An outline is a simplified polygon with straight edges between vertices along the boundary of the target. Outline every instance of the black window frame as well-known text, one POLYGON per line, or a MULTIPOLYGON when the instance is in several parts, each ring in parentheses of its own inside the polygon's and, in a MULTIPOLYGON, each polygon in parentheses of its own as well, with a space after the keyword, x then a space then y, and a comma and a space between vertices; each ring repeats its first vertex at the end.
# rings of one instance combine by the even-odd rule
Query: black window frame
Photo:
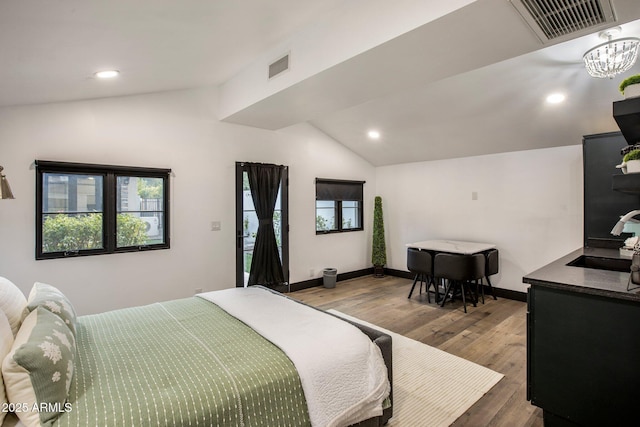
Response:
POLYGON ((93 164, 36 160, 36 252, 35 256, 36 260, 54 259, 74 257, 155 250, 170 249, 170 179, 171 169, 93 164), (53 252, 43 252, 43 218, 45 214, 43 210, 43 178, 46 173, 60 174, 99 175, 103 177, 102 193, 103 215, 103 225, 102 230, 103 248, 53 252), (163 225, 162 232, 163 242, 136 246, 117 247, 117 180, 119 176, 146 178, 163 178, 163 201, 162 205, 163 225))
POLYGON ((329 230, 318 230, 316 221, 316 235, 360 231, 364 231, 363 216, 363 198, 365 181, 357 181, 321 178, 316 178, 316 197, 315 216, 317 220, 318 210, 317 201, 332 201, 335 203, 334 207, 336 228, 329 230), (352 201, 357 203, 359 227, 343 228, 343 201, 352 201))

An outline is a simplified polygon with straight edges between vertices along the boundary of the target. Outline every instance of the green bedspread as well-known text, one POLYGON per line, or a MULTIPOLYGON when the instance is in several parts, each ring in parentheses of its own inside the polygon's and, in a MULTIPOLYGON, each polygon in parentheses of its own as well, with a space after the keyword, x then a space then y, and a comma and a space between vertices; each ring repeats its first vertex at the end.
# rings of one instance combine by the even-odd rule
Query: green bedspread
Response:
POLYGON ((299 426, 310 425, 306 403, 298 375, 293 364, 281 350, 212 303, 195 297, 82 317, 78 318, 76 368, 69 395, 72 411, 61 415, 55 426, 116 426, 299 426))

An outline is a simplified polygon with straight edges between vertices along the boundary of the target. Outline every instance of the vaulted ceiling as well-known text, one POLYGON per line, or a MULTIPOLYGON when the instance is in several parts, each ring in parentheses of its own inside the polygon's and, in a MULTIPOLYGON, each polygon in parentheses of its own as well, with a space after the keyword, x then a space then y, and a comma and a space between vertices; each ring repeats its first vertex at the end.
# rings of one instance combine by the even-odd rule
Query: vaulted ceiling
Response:
POLYGON ((635 0, 612 0, 616 21, 543 43, 508 0, 395 0, 327 0, 323 1, 295 0, 192 0, 181 2, 166 0, 116 0, 93 2, 74 0, 8 0, 0 3, 0 107, 126 95, 208 86, 219 87, 219 119, 229 122, 275 130, 307 121, 375 165, 383 165, 579 144, 583 135, 618 130, 611 116, 611 102, 622 98, 616 89, 621 78, 640 72, 640 63, 618 79, 594 79, 587 74, 582 63, 582 54, 601 41, 596 34, 606 27, 621 25, 624 36, 640 37, 640 8, 635 0), (291 69, 272 79, 267 78, 268 64, 289 53, 291 69), (92 74, 102 69, 119 69, 120 78, 99 82, 92 74), (567 101, 553 105, 544 102, 550 92, 564 92, 567 101), (382 136, 376 141, 366 137, 369 129, 377 129, 382 136))

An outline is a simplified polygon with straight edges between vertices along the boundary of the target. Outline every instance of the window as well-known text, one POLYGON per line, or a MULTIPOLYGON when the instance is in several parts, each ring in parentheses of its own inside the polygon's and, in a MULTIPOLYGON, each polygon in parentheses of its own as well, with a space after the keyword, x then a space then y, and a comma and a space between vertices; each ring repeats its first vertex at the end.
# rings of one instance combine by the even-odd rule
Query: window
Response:
POLYGON ((363 230, 363 214, 362 210, 363 192, 364 181, 348 181, 316 178, 316 234, 350 231, 363 230))
POLYGON ((45 259, 169 248, 169 169, 157 169, 41 161, 37 160, 36 168, 36 259, 45 259))

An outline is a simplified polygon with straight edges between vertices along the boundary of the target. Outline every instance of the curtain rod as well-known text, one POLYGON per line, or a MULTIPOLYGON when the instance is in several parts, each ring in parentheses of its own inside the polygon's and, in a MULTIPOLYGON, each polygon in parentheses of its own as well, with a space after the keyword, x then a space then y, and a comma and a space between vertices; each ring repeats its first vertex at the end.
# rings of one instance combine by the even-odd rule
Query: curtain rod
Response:
POLYGON ((316 178, 316 183, 321 182, 335 183, 354 184, 365 184, 366 182, 367 181, 349 180, 336 179, 320 178, 316 178))
POLYGON ((271 163, 250 162, 235 162, 241 166, 250 165, 257 165, 266 166, 281 167, 286 169, 289 167, 285 165, 279 165, 271 163))

